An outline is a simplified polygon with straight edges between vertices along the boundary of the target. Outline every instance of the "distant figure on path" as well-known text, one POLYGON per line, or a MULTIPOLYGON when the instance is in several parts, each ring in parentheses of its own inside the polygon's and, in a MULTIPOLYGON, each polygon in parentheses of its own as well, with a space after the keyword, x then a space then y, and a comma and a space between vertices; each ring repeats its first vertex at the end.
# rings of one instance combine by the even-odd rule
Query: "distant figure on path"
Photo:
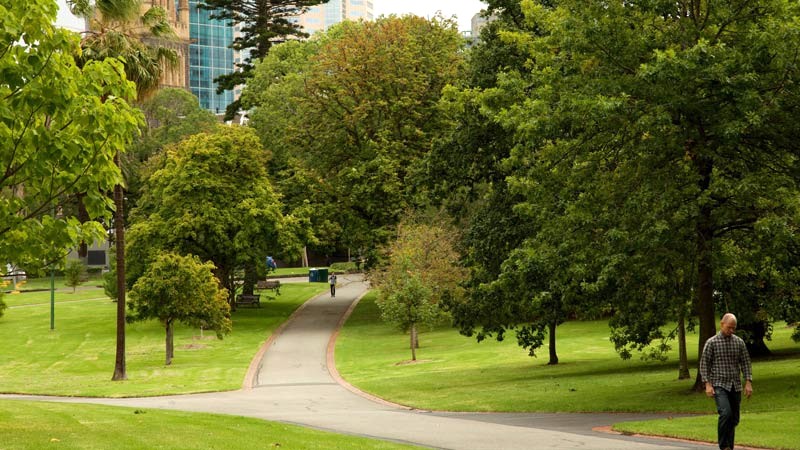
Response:
POLYGON ((331 297, 335 299, 335 294, 337 278, 336 274, 332 272, 329 278, 330 289, 331 297))
POLYGON ((733 314, 727 313, 722 318, 720 324, 720 332, 706 341, 700 363, 700 374, 705 386, 707 396, 714 397, 719 415, 718 424, 718 441, 720 450, 732 450, 734 446, 735 429, 739 422, 742 387, 742 373, 745 379, 744 394, 748 399, 752 394, 752 374, 751 361, 747 349, 743 340, 734 334, 737 324, 737 319, 733 314))

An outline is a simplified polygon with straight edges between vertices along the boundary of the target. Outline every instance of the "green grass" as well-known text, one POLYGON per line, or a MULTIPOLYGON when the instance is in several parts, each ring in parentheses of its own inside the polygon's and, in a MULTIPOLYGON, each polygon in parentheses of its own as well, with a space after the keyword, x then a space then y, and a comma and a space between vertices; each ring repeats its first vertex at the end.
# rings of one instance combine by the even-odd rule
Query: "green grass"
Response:
POLYGON ((258 448, 278 448, 288 450, 367 449, 384 450, 418 448, 407 445, 336 434, 290 425, 234 416, 100 406, 18 401, 14 400, 0 400, 0 433, 3 450, 52 448, 67 449, 187 449, 207 449, 246 450, 258 448))
MULTIPOLYGON (((753 413, 743 416, 736 433, 736 444, 754 446, 764 448, 794 450, 800 448, 797 431, 798 419, 798 410, 772 413, 753 413)), ((625 433, 636 434, 644 434, 675 437, 709 442, 716 441, 716 431, 717 415, 706 415, 697 417, 690 417, 640 422, 627 422, 615 425, 614 429, 625 433)))
POLYGON ((84 290, 74 294, 59 290, 55 310, 56 330, 49 330, 50 320, 49 293, 26 293, 4 295, 4 301, 10 306, 39 303, 34 306, 7 309, 0 321, 0 342, 4 343, 0 356, 0 392, 76 396, 147 396, 229 390, 240 388, 249 363, 262 343, 299 305, 312 296, 325 290, 326 286, 315 284, 285 284, 276 300, 262 302, 262 308, 242 308, 232 314, 233 332, 220 341, 207 332, 201 340, 199 330, 178 325, 175 330, 175 358, 170 366, 164 366, 164 330, 158 322, 151 321, 127 325, 126 345, 128 381, 110 381, 114 369, 116 304, 103 297, 102 289, 84 290), (84 296, 102 299, 72 302, 66 301, 84 296))
MULTIPOLYGON (((392 401, 422 409, 461 411, 563 412, 642 412, 715 413, 714 402, 703 395, 688 392, 694 380, 677 380, 677 350, 665 361, 620 360, 609 340, 609 330, 606 322, 570 322, 559 326, 557 339, 560 364, 547 366, 547 348, 540 349, 540 358, 530 358, 525 350, 517 346, 513 333, 503 342, 489 340, 479 343, 445 326, 421 335, 416 364, 405 364, 411 357, 407 336, 380 322, 373 294, 368 294, 362 301, 342 331, 336 347, 337 368, 345 379, 365 391, 392 401)), ((773 341, 769 343, 776 357, 754 362, 755 394, 743 407, 743 423, 752 413, 800 414, 800 347, 790 340, 791 328, 776 324, 773 341)), ((697 335, 690 335, 688 343, 693 376, 695 372, 697 335)), ((793 427, 788 439, 800 443, 800 429, 793 427)))
MULTIPOLYGON (((48 277, 42 277, 40 278, 28 278, 16 286, 20 291, 41 290, 49 290, 51 286, 51 279, 48 277)), ((89 279, 78 286, 78 289, 85 287, 93 287, 102 286, 103 282, 102 274, 90 274, 89 279)), ((73 289, 65 284, 66 281, 64 276, 56 276, 54 279, 56 289, 64 288, 73 289)), ((3 288, 3 290, 10 291, 16 287, 9 285, 3 288)))
POLYGON ((269 274, 268 278, 276 276, 308 276, 309 268, 305 267, 301 267, 297 268, 279 268, 269 274))

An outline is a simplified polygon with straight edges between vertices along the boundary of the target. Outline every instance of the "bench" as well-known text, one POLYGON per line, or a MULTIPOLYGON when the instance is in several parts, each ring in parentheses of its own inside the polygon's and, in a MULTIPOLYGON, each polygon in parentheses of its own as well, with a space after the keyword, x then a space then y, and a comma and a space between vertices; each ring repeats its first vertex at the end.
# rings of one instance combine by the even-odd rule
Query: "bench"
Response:
POLYGON ((258 280, 256 285, 257 290, 273 290, 276 294, 280 295, 280 280, 258 280))
POLYGON ((246 305, 251 306, 260 307, 260 294, 255 294, 251 295, 245 294, 240 294, 236 296, 236 305, 237 307, 246 305))

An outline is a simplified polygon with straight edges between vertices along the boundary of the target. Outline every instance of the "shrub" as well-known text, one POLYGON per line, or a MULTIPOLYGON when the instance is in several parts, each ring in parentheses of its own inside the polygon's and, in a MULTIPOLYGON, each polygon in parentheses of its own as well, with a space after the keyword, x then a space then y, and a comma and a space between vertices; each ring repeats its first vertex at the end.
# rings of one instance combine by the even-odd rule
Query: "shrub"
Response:
POLYGON ((358 272, 358 270, 355 262, 337 262, 330 265, 330 272, 347 273, 354 273, 358 272))

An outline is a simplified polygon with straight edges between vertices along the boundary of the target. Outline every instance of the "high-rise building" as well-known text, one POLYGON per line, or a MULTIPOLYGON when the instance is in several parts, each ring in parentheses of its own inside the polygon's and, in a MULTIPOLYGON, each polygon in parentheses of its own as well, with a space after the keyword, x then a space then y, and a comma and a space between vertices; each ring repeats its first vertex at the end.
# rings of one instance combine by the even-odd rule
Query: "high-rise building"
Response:
POLYGON ((198 4, 203 2, 196 0, 188 0, 189 6, 189 34, 191 41, 189 48, 189 85, 191 92, 197 96, 201 107, 217 114, 224 114, 226 108, 234 99, 234 91, 226 91, 216 94, 217 83, 213 80, 222 75, 234 72, 234 51, 229 47, 234 37, 234 28, 226 22, 211 19, 212 12, 198 8, 198 4))
POLYGON ((310 34, 320 31, 324 31, 333 25, 346 20, 373 20, 373 4, 372 0, 331 0, 326 3, 311 7, 307 12, 301 15, 296 18, 297 22, 301 25, 304 31, 310 34))

